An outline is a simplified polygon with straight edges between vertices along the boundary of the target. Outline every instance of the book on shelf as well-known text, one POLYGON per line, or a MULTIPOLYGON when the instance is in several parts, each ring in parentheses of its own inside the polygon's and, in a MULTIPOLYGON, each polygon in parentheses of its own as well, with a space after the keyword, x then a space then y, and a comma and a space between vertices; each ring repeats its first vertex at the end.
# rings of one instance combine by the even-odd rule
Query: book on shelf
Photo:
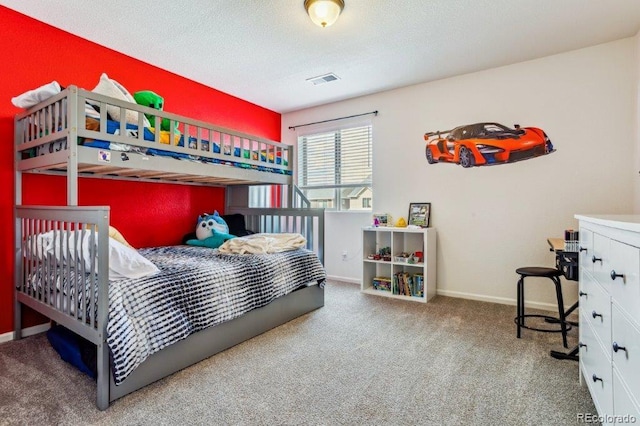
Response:
POLYGON ((424 297, 424 279, 423 274, 415 273, 417 274, 410 274, 406 272, 399 272, 394 274, 392 286, 392 293, 398 295, 417 297, 424 297))
POLYGON ((388 291, 392 291, 392 282, 391 278, 385 277, 374 277, 373 280, 372 285, 375 290, 388 291))
POLYGON ((405 290, 404 295, 408 296, 412 296, 412 290, 411 290, 413 281, 411 277, 408 273, 403 273, 403 279, 405 287, 405 290))
POLYGON ((416 296, 420 297, 424 297, 424 278, 423 274, 417 273, 415 274, 414 275, 414 281, 416 296))

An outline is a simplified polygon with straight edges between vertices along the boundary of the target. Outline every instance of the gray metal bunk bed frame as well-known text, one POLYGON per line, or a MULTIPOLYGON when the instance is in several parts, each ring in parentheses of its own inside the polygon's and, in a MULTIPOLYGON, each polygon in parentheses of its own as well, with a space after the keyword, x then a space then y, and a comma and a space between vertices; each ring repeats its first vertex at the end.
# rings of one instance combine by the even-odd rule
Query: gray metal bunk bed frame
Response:
MULTIPOLYGON (((232 320, 200 331, 150 356, 117 387, 111 371, 106 329, 108 317, 108 230, 110 211, 109 206, 77 206, 78 177, 101 175, 111 178, 134 179, 190 184, 228 185, 267 184, 292 184, 290 175, 211 164, 188 163, 194 167, 185 167, 185 163, 171 158, 154 158, 152 163, 148 160, 122 161, 106 164, 97 161, 94 149, 80 145, 77 138, 89 138, 129 144, 142 147, 157 147, 158 138, 153 142, 107 133, 102 125, 99 132, 83 129, 84 103, 89 99, 101 104, 101 123, 106 119, 105 105, 117 105, 123 113, 119 128, 125 130, 124 111, 131 110, 156 115, 156 122, 165 117, 180 124, 185 135, 189 135, 189 127, 195 128, 198 154, 216 158, 226 158, 226 154, 202 150, 203 133, 212 141, 217 136, 221 146, 237 147, 280 155, 289 164, 276 164, 265 155, 269 167, 291 168, 293 158, 289 147, 179 116, 91 93, 71 86, 59 94, 15 117, 15 161, 16 189, 14 338, 20 340, 22 327, 22 307, 27 306, 95 344, 97 348, 97 381, 96 404, 100 410, 106 409, 112 401, 226 349, 323 306, 324 290, 318 283, 314 283, 232 320), (89 232, 97 241, 90 263, 78 258, 75 265, 60 264, 32 255, 39 250, 32 236, 55 229, 59 238, 67 240, 66 250, 74 250, 70 237, 75 231, 89 232), (22 206, 22 173, 38 173, 64 173, 67 177, 67 206, 22 206), (69 278, 74 267, 91 277, 85 289, 76 286, 57 293, 49 281, 35 283, 28 277, 51 274, 69 278), (29 151, 59 139, 66 139, 66 149, 37 157, 28 155, 29 151), (93 265, 86 271, 84 264, 93 265)), ((247 228, 257 232, 300 232, 307 240, 307 248, 316 252, 322 262, 324 257, 324 210, 307 208, 263 209, 229 206, 227 213, 241 213, 245 215, 247 228)), ((192 149, 170 145, 161 145, 162 149, 193 153, 192 149)), ((258 158, 248 164, 265 164, 258 158)), ((138 124, 142 127, 142 113, 138 124)))

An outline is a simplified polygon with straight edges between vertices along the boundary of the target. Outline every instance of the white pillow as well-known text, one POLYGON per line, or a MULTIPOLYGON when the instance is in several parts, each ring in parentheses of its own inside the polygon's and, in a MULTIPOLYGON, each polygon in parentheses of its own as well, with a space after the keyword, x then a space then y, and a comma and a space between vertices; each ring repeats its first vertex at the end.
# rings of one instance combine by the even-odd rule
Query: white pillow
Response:
POLYGON ((140 254, 134 249, 126 246, 113 238, 109 238, 109 279, 113 280, 125 278, 141 278, 159 271, 159 269, 151 262, 140 254))
POLYGON ((52 82, 39 87, 12 98, 13 105, 20 108, 29 108, 61 92, 61 87, 57 81, 52 81, 52 82))
MULTIPOLYGON (((91 267, 90 239, 91 235, 90 231, 74 232, 69 233, 67 244, 67 236, 65 231, 50 231, 35 236, 35 241, 27 243, 27 255, 31 254, 43 259, 48 255, 53 255, 60 264, 68 263, 73 267, 80 260, 88 272, 91 267)), ((139 278, 160 271, 155 265, 141 255, 134 249, 126 246, 113 238, 109 238, 109 279, 114 280, 126 278, 139 278)), ((97 234, 95 240, 97 244, 97 234)))
MULTIPOLYGON (((103 73, 100 78, 98 85, 92 90, 92 92, 115 98, 119 100, 136 104, 136 101, 126 88, 116 81, 109 78, 107 74, 103 73)), ((137 125, 138 123, 138 112, 126 109, 125 112, 125 119, 127 123, 137 125)), ((107 105, 106 108, 108 113, 112 119, 119 122, 121 116, 119 107, 111 105, 107 105)), ((143 116, 143 125, 150 128, 150 124, 146 116, 143 116)), ((90 104, 97 104, 93 101, 86 101, 90 104)))

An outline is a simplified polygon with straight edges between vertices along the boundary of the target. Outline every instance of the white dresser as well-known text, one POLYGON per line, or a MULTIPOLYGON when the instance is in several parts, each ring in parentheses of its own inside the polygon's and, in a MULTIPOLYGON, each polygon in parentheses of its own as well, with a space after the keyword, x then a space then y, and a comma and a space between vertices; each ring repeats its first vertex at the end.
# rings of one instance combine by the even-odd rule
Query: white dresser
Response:
POLYGON ((580 224, 580 279, 579 283, 580 317, 579 358, 582 377, 588 386, 595 405, 604 424, 629 423, 640 421, 640 215, 613 215, 589 216, 575 215, 580 224))

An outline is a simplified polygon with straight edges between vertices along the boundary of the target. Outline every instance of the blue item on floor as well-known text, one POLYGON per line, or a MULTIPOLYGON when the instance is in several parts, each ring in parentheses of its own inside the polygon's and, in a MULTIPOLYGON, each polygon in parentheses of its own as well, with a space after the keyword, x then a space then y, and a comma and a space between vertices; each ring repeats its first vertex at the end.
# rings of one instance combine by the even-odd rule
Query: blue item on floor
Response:
POLYGON ((47 331, 47 337, 51 345, 58 353, 63 360, 73 365, 81 371, 87 374, 94 379, 96 378, 95 369, 90 368, 83 358, 83 353, 88 345, 92 344, 86 341, 69 330, 59 325, 55 325, 47 331))

